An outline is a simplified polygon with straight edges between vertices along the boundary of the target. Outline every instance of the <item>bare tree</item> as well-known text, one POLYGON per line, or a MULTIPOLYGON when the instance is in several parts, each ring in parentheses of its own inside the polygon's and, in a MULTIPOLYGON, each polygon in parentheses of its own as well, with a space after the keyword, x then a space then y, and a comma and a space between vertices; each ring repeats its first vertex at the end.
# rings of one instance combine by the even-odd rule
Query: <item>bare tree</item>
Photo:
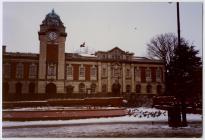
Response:
POLYGON ((172 33, 164 33, 166 34, 157 35, 157 36, 152 38, 150 42, 150 43, 147 44, 148 48, 147 47, 148 55, 151 59, 158 59, 163 61, 165 65, 166 68, 170 62, 171 57, 173 57, 174 49, 178 44, 177 45, 178 40, 177 42, 177 37, 172 33))

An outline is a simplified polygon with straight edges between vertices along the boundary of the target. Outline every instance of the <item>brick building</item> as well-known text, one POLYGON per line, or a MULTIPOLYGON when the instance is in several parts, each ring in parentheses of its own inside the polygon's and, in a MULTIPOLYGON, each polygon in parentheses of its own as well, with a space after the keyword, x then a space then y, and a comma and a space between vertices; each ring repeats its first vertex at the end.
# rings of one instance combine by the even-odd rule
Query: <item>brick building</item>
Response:
POLYGON ((59 16, 54 11, 48 13, 40 26, 40 30, 38 33, 40 44, 40 54, 32 53, 20 53, 6 52, 6 46, 3 46, 3 96, 4 100, 21 100, 26 99, 30 100, 52 98, 77 98, 97 96, 97 97, 110 96, 122 96, 126 97, 132 95, 155 95, 162 94, 164 90, 164 66, 162 62, 157 60, 153 60, 143 57, 137 57, 132 53, 126 52, 117 47, 107 51, 98 51, 93 55, 86 55, 75 53, 65 53, 65 43, 67 35, 65 28, 59 16))

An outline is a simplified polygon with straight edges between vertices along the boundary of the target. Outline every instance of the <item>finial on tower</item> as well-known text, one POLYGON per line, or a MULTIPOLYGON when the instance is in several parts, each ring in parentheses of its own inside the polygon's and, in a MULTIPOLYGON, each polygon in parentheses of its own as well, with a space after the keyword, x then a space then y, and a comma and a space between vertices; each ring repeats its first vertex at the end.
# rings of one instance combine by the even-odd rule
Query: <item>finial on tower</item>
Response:
POLYGON ((55 12, 53 7, 52 12, 53 15, 55 12))

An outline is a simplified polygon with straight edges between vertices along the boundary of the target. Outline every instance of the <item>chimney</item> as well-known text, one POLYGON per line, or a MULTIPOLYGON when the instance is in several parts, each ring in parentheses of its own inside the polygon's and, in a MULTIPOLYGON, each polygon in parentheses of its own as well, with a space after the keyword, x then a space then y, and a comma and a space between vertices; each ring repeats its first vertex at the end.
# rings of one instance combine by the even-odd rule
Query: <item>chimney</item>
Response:
POLYGON ((3 53, 6 53, 6 45, 3 45, 3 53))

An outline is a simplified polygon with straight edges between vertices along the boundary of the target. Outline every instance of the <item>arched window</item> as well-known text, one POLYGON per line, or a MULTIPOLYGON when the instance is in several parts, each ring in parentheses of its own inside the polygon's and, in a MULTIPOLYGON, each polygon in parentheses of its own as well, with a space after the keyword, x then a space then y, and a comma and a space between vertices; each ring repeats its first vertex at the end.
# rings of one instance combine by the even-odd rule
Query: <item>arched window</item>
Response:
POLYGON ((147 93, 152 93, 152 86, 151 85, 147 85, 147 93))
POLYGON ((85 91, 85 84, 84 83, 80 83, 79 86, 79 91, 80 93, 84 93, 85 91))
POLYGON ((136 86, 136 93, 141 93, 141 86, 142 85, 138 84, 136 86))
POLYGON ((72 94, 73 92, 73 88, 75 88, 71 85, 68 85, 66 88, 67 94, 72 94))
POLYGON ((131 92, 131 86, 130 85, 126 85, 126 92, 129 93, 131 92))
POLYGON ((35 93, 35 82, 34 84, 33 82, 29 84, 29 93, 33 93, 31 94, 35 93))
POLYGON ((96 88, 96 84, 92 83, 90 87, 91 89, 91 93, 95 93, 96 88))
POLYGON ((157 94, 162 94, 162 86, 161 85, 157 85, 157 94))
POLYGON ((107 85, 105 84, 103 85, 102 86, 102 92, 106 93, 107 91, 107 85))

